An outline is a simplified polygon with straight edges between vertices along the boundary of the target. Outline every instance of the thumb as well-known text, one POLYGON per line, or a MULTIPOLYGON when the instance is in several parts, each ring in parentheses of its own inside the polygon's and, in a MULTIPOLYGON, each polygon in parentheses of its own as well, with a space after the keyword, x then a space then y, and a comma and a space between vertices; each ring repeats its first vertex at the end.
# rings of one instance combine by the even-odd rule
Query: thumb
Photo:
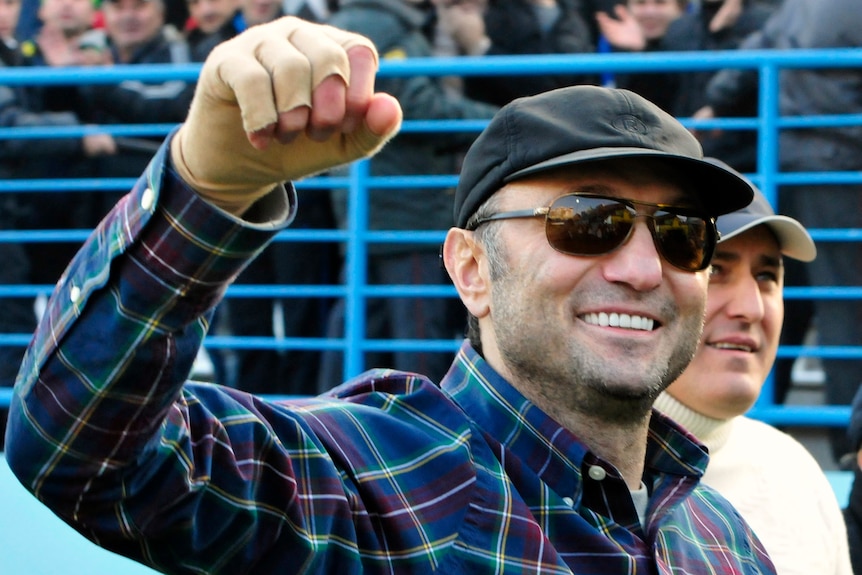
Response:
POLYGON ((381 138, 390 139, 400 128, 403 115, 400 105, 396 98, 386 93, 376 93, 372 98, 366 114, 366 124, 371 132, 381 138))
POLYGON ((351 133, 343 135, 348 148, 347 155, 353 159, 369 156, 377 151, 399 131, 403 115, 400 105, 396 99, 389 94, 377 93, 372 97, 365 115, 365 121, 361 126, 351 133))

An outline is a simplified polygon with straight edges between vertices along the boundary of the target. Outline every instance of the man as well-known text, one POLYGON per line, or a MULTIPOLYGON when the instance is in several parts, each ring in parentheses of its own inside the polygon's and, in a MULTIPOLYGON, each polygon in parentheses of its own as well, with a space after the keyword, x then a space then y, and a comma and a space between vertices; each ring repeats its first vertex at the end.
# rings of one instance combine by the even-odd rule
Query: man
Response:
MULTIPOLYGON (((449 30, 455 47, 460 54, 471 56, 493 56, 539 54, 564 54, 595 52, 593 38, 579 11, 578 1, 568 0, 502 0, 490 2, 486 0, 435 0, 437 16, 443 27, 449 30)), ((488 76, 465 76, 463 80, 465 93, 472 98, 500 106, 518 97, 536 94, 555 88, 579 84, 596 84, 600 80, 596 74, 573 73, 488 76)))
POLYGON ((186 38, 193 52, 197 51, 200 44, 206 46, 204 57, 217 44, 235 35, 235 31, 232 22, 235 14, 239 7, 239 0, 188 0, 187 5, 190 17, 191 26, 186 33, 186 38))
MULTIPOLYGON (((613 16, 602 11, 596 12, 596 20, 604 38, 613 49, 618 51, 645 52, 653 52, 661 50, 661 43, 670 25, 689 10, 689 0, 629 0, 626 5, 616 5, 613 16)), ((614 77, 615 86, 636 92, 664 109, 669 109, 677 94, 663 82, 656 82, 656 74, 616 73, 614 77)))
POLYGON ((294 216, 294 188, 279 184, 375 153, 397 131, 402 113, 394 97, 373 91, 376 54, 368 39, 340 30, 286 18, 259 26, 218 47, 205 64, 187 121, 156 156, 145 175, 87 243, 58 287, 24 363, 10 414, 6 460, 23 483, 60 515, 102 545, 168 572, 245 573, 775 573, 762 546, 735 510, 716 491, 697 485, 708 455, 683 430, 650 409, 654 399, 688 364, 700 335, 714 235, 713 216, 740 208, 752 199, 749 185, 734 174, 703 161, 696 140, 678 122, 634 94, 580 85, 517 101, 496 115, 468 153, 454 200, 455 227, 449 231, 442 251, 446 267, 471 316, 472 334, 439 387, 420 375, 377 369, 319 398, 272 404, 233 389, 184 382, 208 324, 206 311, 216 305, 231 279, 294 216))
MULTIPOLYGON (((704 52, 738 50, 746 37, 760 29, 775 9, 773 5, 759 0, 702 0, 696 10, 687 12, 670 24, 658 47, 661 52, 700 51, 704 52), (715 23, 728 3, 736 5, 738 10, 736 17, 725 21, 723 27, 717 28, 715 23)), ((661 83, 667 94, 673 95, 665 109, 679 118, 696 116, 708 100, 707 86, 716 71, 706 69, 682 73, 670 71, 656 74, 653 81, 661 83)), ((706 154, 723 160, 741 172, 755 171, 757 167, 757 133, 745 130, 707 131, 702 130, 697 133, 706 154)), ((757 116, 757 96, 753 94, 727 110, 727 114, 739 117, 757 116)))
MULTIPOLYGON (((97 65, 109 63, 110 59, 106 49, 105 31, 94 28, 97 11, 97 7, 92 0, 44 0, 40 3, 38 12, 41 26, 36 36, 22 43, 22 52, 27 58, 30 65, 66 66, 85 65, 97 65)), ((65 91, 68 97, 68 87, 65 91)))
MULTIPOLYGON (((80 115, 89 122, 96 124, 170 124, 181 122, 188 110, 194 91, 194 82, 173 79, 159 82, 128 80, 116 84, 83 86, 79 88, 80 115)), ((102 6, 111 59, 114 64, 132 65, 149 64, 188 64, 194 59, 186 43, 173 28, 165 26, 165 0, 106 0, 102 6)), ((94 177, 107 178, 135 177, 145 168, 159 142, 146 138, 117 138, 119 153, 108 161, 97 162, 94 177)), ((118 194, 102 193, 95 196, 91 225, 95 225, 117 200, 118 194)))
MULTIPOLYGON (((41 0, 38 13, 42 25, 35 36, 22 42, 20 48, 20 61, 14 65, 62 67, 111 64, 111 56, 107 48, 104 30, 93 28, 98 8, 91 0, 41 0)), ((94 134, 82 137, 83 153, 69 149, 76 141, 61 138, 46 142, 19 140, 13 143, 25 149, 21 160, 10 169, 19 178, 94 178, 93 170, 104 162, 111 164, 117 151, 116 140, 108 134, 94 134), (41 160, 35 157, 37 151, 46 152, 52 149, 58 151, 41 160)), ((87 222, 88 200, 94 192, 63 193, 45 192, 21 194, 20 199, 25 219, 18 224, 19 229, 68 230, 92 227, 94 221, 87 222)), ((80 113, 88 102, 78 91, 77 83, 53 85, 33 85, 19 89, 30 111, 48 113, 58 118, 70 118, 70 124, 77 124, 83 117, 80 113)), ((23 244, 30 261, 30 284, 53 285, 78 247, 74 242, 29 242, 23 244)))
POLYGON ((743 416, 755 402, 775 361, 783 319, 783 256, 806 262, 813 260, 817 249, 804 227, 793 219, 775 214, 765 196, 757 189, 752 204, 717 220, 721 238, 712 261, 705 325, 700 345, 691 364, 657 401, 655 406, 696 435, 709 449, 710 461, 702 481, 720 492, 738 509, 760 537, 780 573, 784 575, 831 574, 851 575, 846 530, 835 495, 817 460, 792 437, 772 427, 743 416))
MULTIPOLYGON (((0 142, 0 179, 5 181, 47 176, 66 177, 74 166, 85 164, 88 159, 113 152, 113 140, 108 134, 89 134, 79 138, 41 138, 37 139, 3 138, 0 142)), ((65 194, 32 192, 22 193, 8 191, 0 195, 0 229, 5 231, 27 229, 59 229, 71 223, 73 210, 65 194), (38 205, 39 217, 34 216, 38 205)), ((11 285, 54 283, 62 269, 51 275, 49 271, 66 246, 56 244, 3 242, 0 246, 0 284, 11 285), (47 250, 51 250, 51 258, 44 258, 47 250)), ((46 109, 37 93, 23 86, 0 85, 0 128, 46 128, 79 126, 78 118, 72 112, 46 109)), ((21 67, 23 58, 14 34, 21 12, 21 0, 3 0, 0 4, 0 68, 21 67)), ((0 318, 0 333, 26 333, 31 331, 36 323, 32 298, 28 297, 4 298, 3 314, 0 318)), ((23 346, 0 346, 0 387, 12 387, 24 351, 23 346)), ((0 429, 4 428, 6 410, 0 410, 0 429)), ((67 256, 74 254, 74 248, 67 256)))
POLYGON ((161 39, 165 22, 165 5, 163 0, 108 0, 103 6, 106 31, 108 35, 116 64, 133 64, 143 50, 149 49, 151 44, 161 39))
MULTIPOLYGON (((785 0, 759 31, 747 38, 742 48, 780 50, 848 48, 857 50, 862 44, 862 12, 855 0, 785 0)), ((780 117, 851 115, 862 113, 862 75, 855 68, 794 68, 782 70, 778 96, 780 117)), ((779 161, 782 172, 857 172, 862 170, 862 125, 836 126, 824 125, 781 129, 779 136, 779 161)), ((849 230, 862 228, 862 186, 855 182, 803 181, 799 185, 782 186, 779 198, 783 211, 797 218, 809 228, 849 230)), ((856 264, 862 257, 862 243, 850 237, 839 241, 825 242, 816 261, 790 279, 795 285, 845 288, 862 284, 862 267, 856 264)), ((816 318, 817 345, 831 347, 859 345, 859 325, 862 320, 862 304, 856 299, 815 298, 810 311, 803 307, 788 315, 788 320, 813 314, 816 318)), ((718 73, 708 86, 707 95, 709 105, 699 113, 704 117, 726 117, 737 103, 750 98, 759 85, 756 71, 727 69, 718 73)), ((860 361, 850 356, 820 358, 825 376, 825 403, 832 405, 849 405, 860 384, 860 361)), ((856 450, 849 444, 842 429, 834 428, 830 430, 833 457, 840 464, 852 469, 856 450)), ((796 344, 803 340, 808 327, 803 321, 783 343, 796 344)), ((783 401, 790 384, 789 375, 779 380, 778 402, 783 401)))

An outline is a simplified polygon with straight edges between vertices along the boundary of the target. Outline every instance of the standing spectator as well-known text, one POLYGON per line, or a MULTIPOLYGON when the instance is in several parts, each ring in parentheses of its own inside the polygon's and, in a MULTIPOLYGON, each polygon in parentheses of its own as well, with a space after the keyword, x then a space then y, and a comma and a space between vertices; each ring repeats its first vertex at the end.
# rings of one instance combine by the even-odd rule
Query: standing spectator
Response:
POLYGON ((204 57, 219 43, 236 35, 251 26, 271 21, 283 15, 294 15, 313 22, 325 22, 336 7, 322 0, 285 0, 281 2, 273 0, 189 0, 190 17, 189 41, 196 53, 204 57))
MULTIPOLYGON (((560 54, 586 53, 595 51, 590 33, 579 12, 575 0, 467 0, 463 2, 448 0, 439 0, 441 18, 445 19, 462 54, 471 56, 494 55, 560 54)), ((501 106, 516 98, 560 87, 578 84, 596 84, 599 76, 580 74, 545 74, 521 76, 469 76, 464 79, 465 93, 468 97, 501 106)))
MULTIPOLYGON (((0 143, 0 180, 24 179, 62 173, 69 165, 81 163, 86 158, 114 152, 114 141, 109 135, 94 134, 78 138, 46 139, 3 139, 0 143)), ((30 229, 54 225, 58 228, 67 227, 74 202, 61 194, 17 193, 0 193, 0 230, 30 229)), ((42 244, 0 243, 0 285, 55 283, 59 276, 56 261, 65 254, 55 246, 50 258, 45 256, 42 244)), ((0 85, 0 127, 27 127, 74 126, 79 124, 77 117, 69 111, 59 112, 45 111, 31 104, 29 91, 23 87, 0 85)), ((0 68, 21 66, 23 61, 15 35, 21 7, 21 0, 1 0, 0 5, 0 68)), ((0 333, 29 333, 36 321, 32 298, 27 297, 3 298, 3 312, 0 316, 0 333)), ((7 387, 12 385, 23 355, 23 348, 0 346, 0 386, 7 387)), ((0 410, 0 429, 5 421, 5 410, 0 410)))
MULTIPOLYGON (((789 50, 815 48, 862 48, 862 11, 855 0, 785 0, 761 31, 746 40, 743 48, 789 50)), ((781 116, 812 116, 862 113, 862 76, 858 69, 788 69, 780 71, 779 110, 781 116)), ((862 171, 862 126, 783 129, 779 135, 780 170, 788 172, 862 171)), ((781 187, 778 206, 810 228, 862 229, 862 186, 855 184, 836 185, 822 183, 781 187)), ((820 247, 819 258, 808 266, 808 279, 799 276, 792 285, 839 286, 862 286, 862 244, 857 241, 827 242, 820 247)), ((859 345, 862 320, 862 302, 855 300, 816 299, 813 303, 818 343, 827 346, 859 345)), ((738 103, 751 98, 757 87, 757 72, 738 70, 722 70, 711 83, 707 93, 709 106, 700 112, 704 117, 729 116, 738 103)), ((860 383, 860 360, 823 358, 822 363, 826 377, 825 394, 828 404, 849 405, 860 383)), ((832 452, 838 463, 848 454, 852 464, 855 452, 841 429, 831 429, 832 452)))
POLYGON ((215 45, 234 36, 236 31, 232 21, 240 5, 239 0, 188 0, 189 19, 186 29, 186 38, 193 53, 200 58, 204 58, 215 45))
MULTIPOLYGON (((710 51, 738 49, 742 41, 751 34, 761 29, 774 8, 757 0, 701 0, 698 10, 684 14, 670 25, 658 49, 665 51, 710 51), (735 17, 725 19, 721 28, 716 27, 716 19, 728 2, 739 4, 739 10, 735 17)), ((677 117, 692 117, 707 103, 707 85, 715 73, 712 69, 682 73, 669 73, 659 74, 657 80, 675 97, 668 105, 667 111, 677 117)), ((756 155, 757 137, 753 131, 734 130, 720 133, 710 132, 698 133, 706 155, 718 158, 744 173, 753 171, 757 168, 756 155)), ((726 110, 728 116, 747 117, 757 116, 757 93, 737 101, 733 109, 726 110)))
MULTIPOLYGON (((107 43, 103 30, 94 28, 97 10, 92 0, 42 0, 39 9, 39 17, 42 24, 37 34, 22 43, 22 52, 27 59, 29 65, 62 67, 80 65, 98 65, 110 63, 110 56, 107 52, 107 43)), ((64 91, 68 99, 69 89, 64 87, 64 91)))
MULTIPOLYGON (((634 52, 651 52, 660 50, 661 42, 671 24, 685 13, 689 5, 689 0, 629 0, 627 6, 617 5, 613 16, 601 11, 596 13, 596 19, 603 36, 614 50, 634 52)), ((675 96, 670 87, 659 81, 655 74, 643 74, 619 73, 614 75, 614 85, 619 88, 629 89, 643 96, 666 110, 670 109, 675 96)))
MULTIPOLYGON (((329 22, 333 26, 369 37, 383 59, 422 58, 433 54, 432 44, 426 34, 434 11, 407 0, 344 0, 329 22)), ((452 300, 448 298, 393 297, 367 300, 367 337, 373 339, 454 339, 450 323, 452 300)), ((371 174, 376 176, 454 174, 458 172, 462 151, 475 138, 474 134, 405 134, 400 135, 370 162, 371 174)), ((453 190, 436 188, 406 188, 397 190, 370 189, 369 224, 370 230, 447 230, 452 224, 451 206, 453 190)), ((471 100, 446 88, 440 78, 424 76, 401 78, 377 78, 376 88, 396 97, 405 113, 405 118, 418 120, 491 118, 497 107, 471 100)), ((446 285, 448 280, 439 263, 439 244, 409 244, 401 242, 369 244, 367 277, 372 284, 446 285)), ((391 365, 399 369, 427 374, 438 382, 450 365, 450 353, 395 351, 391 355, 366 353, 366 366, 391 365)), ((344 379, 341 351, 326 351, 324 355, 319 378, 321 391, 328 389, 344 379)), ((335 303, 327 332, 331 338, 344 335, 345 303, 342 298, 335 303)), ((347 198, 345 190, 334 190, 333 203, 339 223, 346 226, 347 198)))
MULTIPOLYGON (((6 139, 0 142, 0 179, 19 179, 53 177, 73 177, 86 174, 86 167, 92 159, 113 155, 117 148, 112 136, 96 133, 77 138, 37 139, 6 139)), ((6 226, 19 229, 65 229, 81 224, 83 216, 78 209, 79 199, 71 194, 44 193, 33 192, 22 194, 4 194, 3 218, 6 226)), ((0 127, 52 126, 77 126, 82 122, 70 109, 72 104, 67 100, 67 106, 61 108, 59 99, 50 102, 41 89, 21 86, 0 86, 0 127)), ((26 253, 28 273, 19 275, 34 284, 53 284, 61 274, 63 264, 57 259, 76 252, 77 245, 25 244, 22 248, 26 253)), ((0 67, 15 67, 29 64, 31 60, 25 57, 20 50, 28 44, 19 44, 14 36, 21 6, 20 0, 4 0, 0 5, 0 67)), ((46 0, 44 7, 49 29, 53 27, 56 3, 68 0, 46 0)), ((21 259, 17 257, 9 260, 11 265, 21 259)))
POLYGON ((783 262, 786 257, 808 262, 816 256, 815 244, 802 225, 792 218, 775 215, 766 197, 757 189, 752 204, 716 220, 721 237, 712 261, 703 336, 691 364, 656 401, 656 407, 692 432, 709 449, 710 459, 702 481, 725 496, 755 530, 781 575, 852 575, 845 524, 833 490, 816 459, 797 440, 773 427, 744 416, 755 403, 775 361, 783 319, 783 262))
MULTIPOLYGON (((111 64, 111 59, 104 30, 94 28, 97 10, 92 0, 42 0, 39 8, 40 28, 37 34, 21 43, 22 65, 55 67, 86 66, 111 64)), ((87 213, 93 194, 82 190, 68 193, 32 193, 23 198, 27 203, 29 218, 23 226, 29 229, 65 230, 86 228, 94 223, 87 213)), ((54 284, 64 269, 66 260, 74 254, 79 245, 72 242, 45 243, 40 242, 25 244, 31 264, 31 279, 33 283, 48 285, 54 284)), ((80 112, 84 107, 77 84, 29 86, 26 90, 29 109, 47 112, 80 112)), ((66 162, 54 159, 30 170, 29 177, 90 178, 97 176, 95 171, 101 160, 70 158, 66 162)), ((110 153, 116 152, 115 142, 111 142, 110 153)))
POLYGON ((239 16, 239 21, 237 25, 237 31, 240 32, 252 26, 272 21, 282 15, 282 0, 241 0, 240 4, 241 8, 239 16))
MULTIPOLYGON (((188 45, 174 28, 165 26, 165 0, 107 0, 101 5, 112 63, 128 65, 155 64, 185 64, 193 61, 188 45)), ((99 124, 151 124, 180 122, 187 112, 194 89, 194 82, 179 80, 152 82, 126 80, 117 84, 81 86, 81 115, 89 122, 99 124)), ((119 153, 108 161, 99 162, 95 169, 95 176, 105 178, 133 177, 145 168, 157 144, 158 139, 148 138, 118 138, 119 153)), ((96 195, 89 224, 94 226, 119 197, 119 193, 101 193, 96 195)))

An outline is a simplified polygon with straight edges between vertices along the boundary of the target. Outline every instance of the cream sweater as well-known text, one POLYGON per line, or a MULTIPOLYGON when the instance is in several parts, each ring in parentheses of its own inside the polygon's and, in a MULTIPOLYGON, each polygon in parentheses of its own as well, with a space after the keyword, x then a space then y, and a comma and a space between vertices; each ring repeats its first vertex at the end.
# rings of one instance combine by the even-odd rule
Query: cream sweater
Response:
POLYGON ((726 497, 749 523, 766 548, 780 575, 852 575, 845 524, 839 505, 828 481, 817 462, 804 446, 790 436, 764 423, 742 416, 726 420, 717 420, 700 415, 665 393, 656 402, 656 408, 686 428, 709 448, 710 459, 703 481, 726 497))

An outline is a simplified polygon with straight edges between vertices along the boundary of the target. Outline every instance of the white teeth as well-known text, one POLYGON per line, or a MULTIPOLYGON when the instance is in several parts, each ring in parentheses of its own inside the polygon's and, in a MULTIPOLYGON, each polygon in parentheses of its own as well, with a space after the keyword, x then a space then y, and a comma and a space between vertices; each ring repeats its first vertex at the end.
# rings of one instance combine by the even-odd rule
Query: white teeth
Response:
POLYGON ((753 348, 744 345, 722 342, 709 344, 710 346, 715 348, 722 349, 735 350, 748 352, 752 352, 753 348))
POLYGON ((584 315, 582 319, 588 324, 606 327, 618 327, 637 330, 650 331, 654 329, 654 320, 641 316, 625 314, 599 312, 601 313, 592 313, 584 315))

